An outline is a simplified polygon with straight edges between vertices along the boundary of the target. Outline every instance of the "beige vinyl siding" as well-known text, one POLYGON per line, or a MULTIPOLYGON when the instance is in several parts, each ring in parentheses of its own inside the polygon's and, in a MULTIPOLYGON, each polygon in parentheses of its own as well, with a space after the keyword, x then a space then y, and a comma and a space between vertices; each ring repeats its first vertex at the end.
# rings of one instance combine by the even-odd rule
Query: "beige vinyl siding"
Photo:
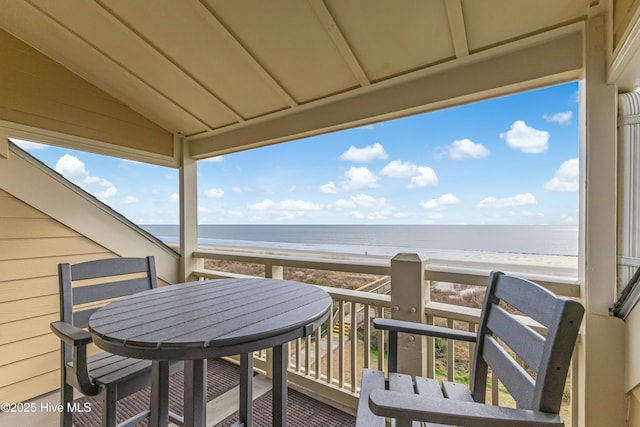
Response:
POLYGON ((173 135, 139 114, 104 91, 94 86, 3 30, 0 30, 0 54, 3 59, 0 71, 0 119, 7 121, 105 142, 123 147, 146 151, 169 157, 173 156, 173 135))
POLYGON ((19 402, 59 388, 59 340, 50 332, 49 323, 59 318, 57 264, 63 262, 75 262, 117 256, 101 246, 54 220, 8 193, 0 188, 0 401, 19 402))

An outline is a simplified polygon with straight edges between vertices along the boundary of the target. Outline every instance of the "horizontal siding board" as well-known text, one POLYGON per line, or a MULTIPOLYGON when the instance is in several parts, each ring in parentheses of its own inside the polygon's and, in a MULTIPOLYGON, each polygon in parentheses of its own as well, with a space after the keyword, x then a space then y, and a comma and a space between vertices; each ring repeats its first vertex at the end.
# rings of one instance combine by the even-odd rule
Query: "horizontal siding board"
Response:
POLYGON ((0 303, 50 295, 58 295, 59 288, 57 276, 49 276, 47 277, 41 277, 5 282, 0 282, 0 303))
POLYGON ((25 238, 65 237, 73 236, 77 236, 77 233, 65 226, 50 218, 0 218, 0 239, 25 238))
POLYGON ((71 236, 67 237, 50 237, 35 239, 8 239, 0 240, 0 260, 16 260, 20 259, 82 254, 103 254, 108 252, 105 248, 96 243, 81 236, 71 236))
POLYGON ((115 256, 108 253, 102 253, 100 254, 92 254, 70 255, 53 257, 29 259, 18 260, 0 261, 0 269, 3 273, 1 278, 7 281, 19 280, 36 277, 46 277, 54 275, 57 276, 58 264, 67 262, 72 263, 77 263, 104 257, 115 256))
POLYGON ((53 371, 59 371, 60 363, 59 351, 53 351, 3 366, 0 366, 0 387, 4 387, 24 380, 24 373, 28 373, 29 378, 41 375, 53 371))
POLYGON ((57 364, 55 370, 46 373, 42 375, 27 378, 17 383, 12 384, 6 387, 0 387, 0 402, 21 402, 29 399, 49 392, 60 387, 60 381, 59 364, 57 364))
POLYGON ((4 303, 0 303, 0 324, 17 321, 22 319, 41 316, 55 313, 59 313, 59 299, 57 295, 52 295, 50 296, 46 296, 15 301, 4 303))
POLYGON ((25 339, 1 346, 0 347, 0 367, 13 363, 39 356, 42 354, 53 352, 59 352, 60 345, 60 341, 58 337, 52 333, 47 334, 36 337, 25 339))
POLYGON ((51 333, 49 325, 52 322, 60 320, 60 316, 58 312, 50 314, 16 321, 2 324, 0 324, 0 346, 10 343, 39 336, 44 334, 51 333))
POLYGON ((46 218, 46 215, 24 202, 13 197, 3 197, 0 204, 0 218, 22 218, 26 217, 35 218, 46 218))

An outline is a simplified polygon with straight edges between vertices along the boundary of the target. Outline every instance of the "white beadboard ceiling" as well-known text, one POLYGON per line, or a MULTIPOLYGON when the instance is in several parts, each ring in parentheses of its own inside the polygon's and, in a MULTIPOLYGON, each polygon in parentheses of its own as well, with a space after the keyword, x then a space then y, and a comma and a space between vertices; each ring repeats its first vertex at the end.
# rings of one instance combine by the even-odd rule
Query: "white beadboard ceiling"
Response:
MULTIPOLYGON (((0 27, 107 92, 171 132, 181 134, 193 143, 195 155, 202 157, 297 137, 394 116, 394 110, 358 108, 363 112, 351 118, 348 105, 367 105, 367 95, 386 91, 389 100, 394 97, 393 87, 436 73, 442 73, 508 52, 566 36, 567 28, 579 28, 594 7, 592 0, 43 0, 0 0, 0 27), (344 107, 344 124, 338 117, 344 107), (361 98, 362 104, 348 104, 361 98)), ((420 111, 419 105, 407 105, 404 114, 420 111)), ((403 110, 403 104, 390 102, 388 109, 403 110)))

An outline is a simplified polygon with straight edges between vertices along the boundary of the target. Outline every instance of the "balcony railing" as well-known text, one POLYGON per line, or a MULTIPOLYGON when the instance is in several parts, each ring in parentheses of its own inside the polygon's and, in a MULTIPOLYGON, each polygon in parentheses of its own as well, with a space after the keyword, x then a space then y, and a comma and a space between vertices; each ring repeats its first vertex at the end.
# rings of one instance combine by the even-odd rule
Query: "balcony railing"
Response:
MULTIPOLYGON (((580 297, 575 259, 566 258, 554 263, 535 256, 517 257, 516 262, 503 254, 484 254, 479 258, 462 262, 456 254, 439 255, 426 259, 417 255, 389 259, 362 257, 352 259, 320 258, 301 255, 275 255, 226 251, 201 250, 194 253, 195 258, 222 260, 264 265, 266 277, 282 278, 285 267, 369 274, 384 277, 370 287, 371 292, 330 287, 321 287, 332 296, 334 304, 330 319, 312 336, 296 340, 289 345, 290 364, 289 369, 290 385, 319 400, 355 414, 360 383, 360 375, 363 367, 386 370, 385 347, 387 338, 384 332, 372 329, 372 319, 376 317, 390 317, 442 325, 472 331, 476 330, 480 309, 432 301, 430 295, 432 283, 441 282, 465 285, 485 286, 490 270, 497 269, 529 278, 558 294, 571 297, 580 297), (394 285, 389 287, 389 276, 394 285), (421 307, 417 301, 424 301, 421 307)), ((473 351, 472 344, 428 338, 406 337, 411 341, 402 347, 422 354, 411 359, 426 360, 426 371, 419 366, 405 365, 407 371, 437 378, 466 381, 473 351)), ((488 395, 494 404, 508 400, 508 394, 493 378, 488 395)), ((269 350, 255 353, 255 367, 270 375, 269 350)), ((194 273, 199 278, 237 277, 238 275, 220 271, 201 269, 194 273)), ((564 409, 563 418, 575 420, 572 407, 569 403, 564 409)), ((574 393, 578 385, 572 380, 569 392, 574 393)), ((571 372, 578 372, 575 362, 571 372)), ((400 348, 399 359, 404 358, 400 348)), ((533 322, 530 318, 522 321, 533 322)))

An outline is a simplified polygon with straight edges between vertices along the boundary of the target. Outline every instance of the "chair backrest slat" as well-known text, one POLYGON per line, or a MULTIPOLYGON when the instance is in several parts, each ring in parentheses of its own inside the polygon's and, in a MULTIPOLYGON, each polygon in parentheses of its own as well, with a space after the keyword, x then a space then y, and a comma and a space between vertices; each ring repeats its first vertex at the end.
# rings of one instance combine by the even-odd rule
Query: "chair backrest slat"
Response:
POLYGON ((73 299, 74 305, 83 304, 90 302, 104 300, 128 295, 150 289, 149 277, 137 278, 117 281, 103 284, 77 287, 73 288, 73 299))
POLYGON ((76 264, 71 266, 73 275, 73 281, 115 276, 149 271, 149 260, 146 258, 110 258, 108 259, 95 260, 76 264))
POLYGON ((530 281, 498 272, 493 272, 490 277, 479 324, 471 384, 471 390, 475 400, 483 403, 485 399, 488 367, 497 376, 521 408, 555 413, 559 412, 568 369, 584 312, 583 306, 576 301, 554 295, 549 291, 530 281), (546 327, 544 337, 510 313, 512 307, 546 327), (511 308, 503 309, 500 303, 507 303, 511 308), (526 369, 522 367, 516 356, 527 365, 526 369), (536 375, 530 375, 527 369, 531 369, 536 375))
POLYGON ((532 318, 547 328, 554 319, 554 308, 557 303, 557 297, 549 291, 536 284, 517 277, 502 275, 496 284, 495 297, 505 302, 524 314, 532 318), (523 285, 527 282, 534 286, 523 285))
POLYGON ((511 315, 499 306, 494 306, 488 316, 487 327, 492 331, 493 335, 508 343, 509 347, 534 371, 537 373, 544 354, 545 338, 532 329, 523 324, 515 317, 511 315))
MULTIPOLYGON (((72 265, 66 263, 58 265, 59 277, 60 305, 61 320, 82 328, 86 327, 90 316, 99 306, 80 307, 80 309, 74 311, 74 307, 84 304, 106 300, 132 294, 157 287, 157 281, 154 256, 143 258, 114 258, 90 261, 72 265), (75 282, 91 280, 89 283, 85 282, 80 286, 74 286, 75 282)), ((63 356, 66 362, 72 360, 71 346, 62 343, 63 356)))
POLYGON ((532 401, 535 383, 531 377, 506 351, 495 339, 489 336, 484 345, 483 357, 491 368, 494 374, 498 376, 503 384, 509 391, 515 401, 524 406, 529 406, 532 401))

